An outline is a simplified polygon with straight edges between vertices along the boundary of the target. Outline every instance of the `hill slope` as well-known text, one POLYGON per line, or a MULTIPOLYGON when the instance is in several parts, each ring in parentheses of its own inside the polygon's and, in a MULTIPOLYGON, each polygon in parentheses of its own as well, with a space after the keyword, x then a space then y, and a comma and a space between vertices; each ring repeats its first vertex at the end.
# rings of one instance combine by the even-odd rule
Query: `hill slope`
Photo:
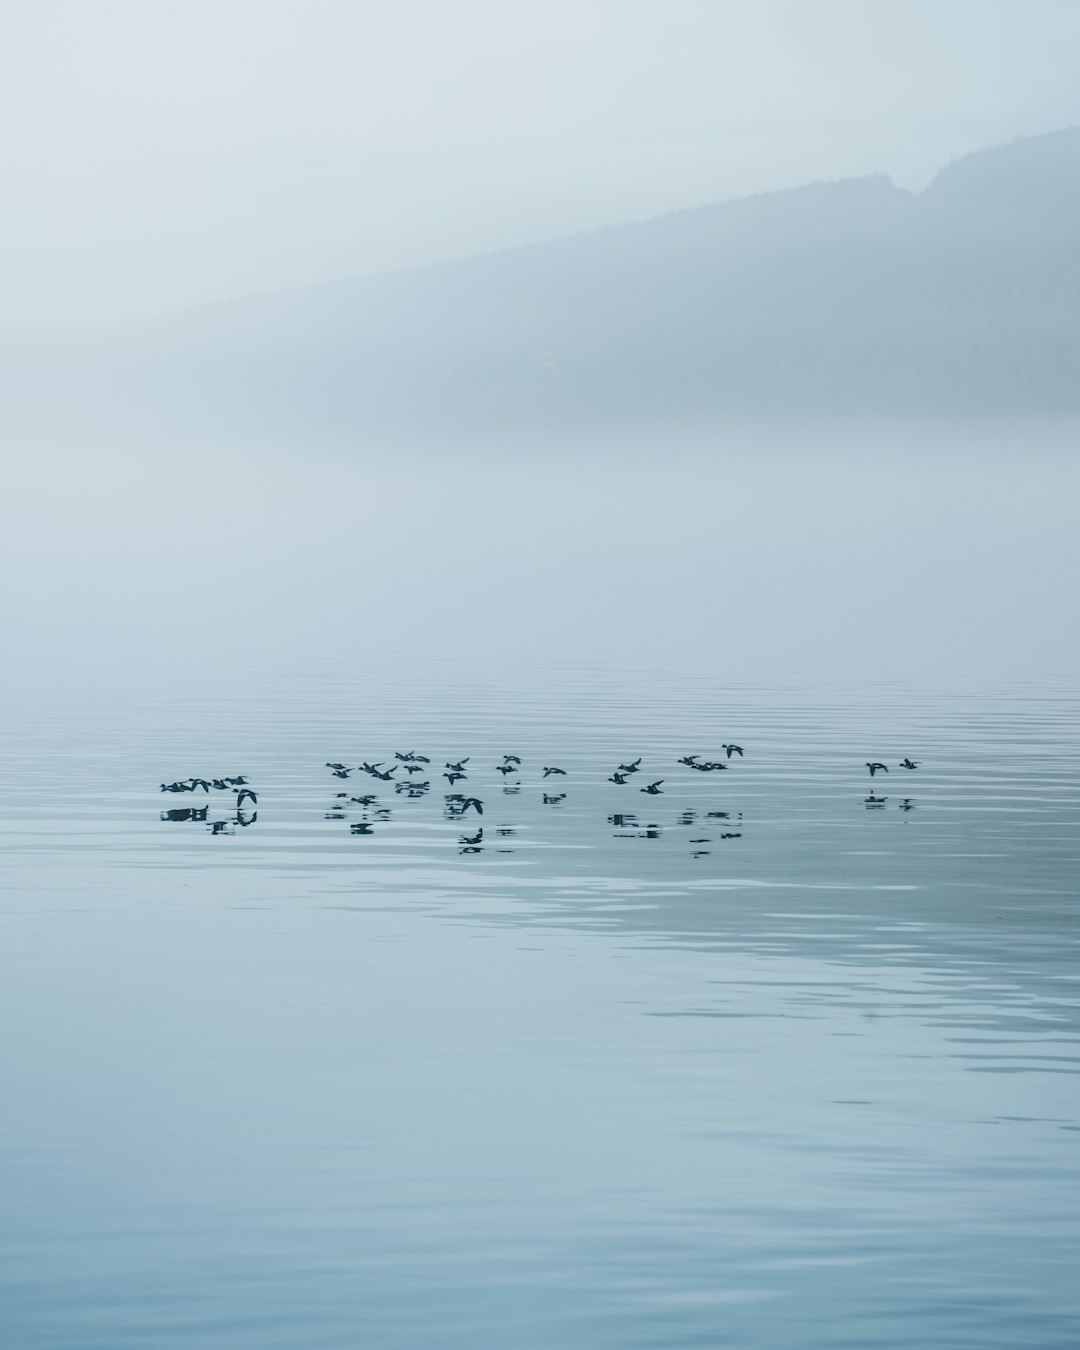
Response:
POLYGON ((145 325, 81 363, 98 400, 108 403, 110 389, 128 406, 149 396, 153 414, 191 430, 282 430, 388 435, 567 427, 642 419, 735 417, 1056 414, 1080 410, 1080 128, 974 154, 945 169, 925 193, 911 195, 879 177, 803 187, 454 263, 200 309, 145 325))

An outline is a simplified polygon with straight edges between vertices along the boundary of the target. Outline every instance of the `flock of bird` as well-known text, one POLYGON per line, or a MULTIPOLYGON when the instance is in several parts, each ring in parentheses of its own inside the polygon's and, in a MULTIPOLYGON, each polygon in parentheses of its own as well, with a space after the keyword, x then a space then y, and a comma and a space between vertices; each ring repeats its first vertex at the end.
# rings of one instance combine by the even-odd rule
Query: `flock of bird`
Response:
MULTIPOLYGON (((889 766, 880 761, 867 761, 865 766, 869 771, 872 780, 878 772, 889 772, 889 766)), ((875 796, 872 788, 871 793, 865 800, 865 804, 868 808, 883 807, 888 798, 875 796)), ((920 766, 909 757, 905 757, 897 767, 909 770, 915 770, 920 766)), ((913 804, 910 798, 903 798, 899 805, 901 810, 908 811, 912 809, 913 804)))
POLYGON ((233 826, 248 827, 257 821, 257 794, 248 785, 248 780, 244 775, 214 778, 191 777, 160 785, 160 791, 176 794, 195 792, 200 789, 209 795, 212 789, 218 791, 231 791, 236 799, 234 805, 236 814, 230 821, 223 819, 209 821, 209 804, 201 807, 170 808, 161 812, 161 820, 172 822, 202 822, 208 824, 213 835, 227 834, 230 822, 233 826))
MULTIPOLYGON (((397 752, 393 761, 362 761, 354 767, 339 761, 325 762, 333 777, 342 781, 359 772, 385 783, 393 783, 395 793, 414 799, 427 795, 432 787, 433 768, 429 757, 413 751, 397 752)), ((344 821, 351 805, 364 808, 363 819, 349 823, 351 834, 372 835, 376 823, 390 819, 390 807, 381 805, 376 793, 353 795, 340 790, 324 817, 344 821)), ((661 827, 657 824, 639 823, 634 813, 620 812, 608 816, 608 823, 616 827, 616 837, 659 838, 661 827)), ((484 800, 458 791, 443 792, 445 818, 452 822, 472 813, 484 816, 484 800)), ((521 791, 523 762, 519 755, 507 754, 492 769, 503 780, 502 794, 516 794, 521 791)), ((477 770, 470 756, 444 762, 441 774, 450 790, 477 770)), ((642 771, 642 757, 616 767, 607 781, 624 787, 630 784, 632 777, 642 771)), ((681 758, 678 763, 704 773, 728 769, 725 761, 705 761, 696 753, 681 758)), ((461 835, 458 842, 463 855, 483 852, 485 828, 481 825, 474 833, 461 835)), ((541 782, 568 777, 568 771, 559 765, 541 765, 541 782)), ((663 795, 664 779, 656 779, 639 788, 640 792, 651 797, 663 795)), ((544 789, 541 800, 545 806, 557 806, 567 798, 566 792, 554 792, 544 789)), ((742 819, 739 812, 734 822, 729 811, 709 811, 708 818, 736 823, 742 819)), ((729 761, 733 755, 744 756, 743 748, 733 743, 723 747, 729 761)), ((499 825, 495 833, 502 838, 516 833, 512 826, 499 825)), ((686 810, 680 818, 680 824, 691 825, 697 813, 686 810)), ((741 831, 724 831, 721 839, 741 838, 741 831)), ((691 844, 707 844, 711 839, 692 839, 691 844)), ((703 849, 693 856, 704 856, 703 849)))
MULTIPOLYGON (((161 792, 177 793, 227 791, 234 793, 236 814, 232 821, 208 821, 209 806, 177 808, 161 812, 161 820, 206 822, 214 834, 226 833, 229 824, 247 826, 256 820, 257 797, 244 775, 209 778, 193 777, 159 785, 161 792)), ((434 771, 429 757, 414 751, 397 752, 392 763, 363 761, 350 767, 339 761, 325 763, 335 780, 348 780, 351 775, 363 773, 381 783, 393 784, 395 793, 415 800, 430 793, 434 771)), ((372 834, 376 822, 390 819, 390 808, 381 805, 375 793, 353 795, 340 790, 325 818, 344 821, 349 806, 363 807, 364 817, 349 824, 352 834, 372 834)), ((677 759, 677 765, 703 774, 727 771, 734 756, 744 759, 744 747, 730 742, 722 746, 726 759, 704 760, 699 753, 689 753, 677 759)), ((443 792, 446 820, 464 819, 471 812, 481 818, 484 814, 484 800, 476 796, 454 790, 443 792)), ((519 793, 523 761, 519 756, 507 753, 493 769, 502 777, 504 793, 519 793)), ((475 771, 469 756, 445 762, 440 775, 451 790, 475 771)), ((606 781, 620 787, 633 786, 632 779, 642 771, 643 756, 615 767, 606 781)), ((638 826, 636 816, 622 811, 608 817, 610 825, 641 830, 643 837, 658 837, 659 825, 638 826)), ((482 826, 476 834, 461 836, 462 852, 479 852, 483 836, 482 826)), ((542 781, 568 777, 568 770, 555 765, 542 765, 542 781)), ((663 795, 664 777, 646 783, 637 790, 651 797, 663 795)), ((890 765, 878 760, 865 762, 872 781, 878 773, 888 773, 890 765)), ((556 806, 567 798, 565 793, 543 792, 543 804, 556 806)), ((730 811, 709 811, 706 817, 738 823, 742 813, 733 822, 730 811)), ((888 799, 872 791, 864 804, 880 808, 888 799)), ((896 767, 912 772, 920 766, 907 756, 896 767)), ((691 824, 695 812, 684 812, 680 824, 691 824)), ((741 838, 741 831, 726 831, 720 838, 741 838)), ((903 798, 901 810, 911 810, 911 799, 903 798)), ((500 827, 499 834, 514 833, 509 827, 500 827)), ((709 839, 694 839, 691 844, 710 843, 709 839)))

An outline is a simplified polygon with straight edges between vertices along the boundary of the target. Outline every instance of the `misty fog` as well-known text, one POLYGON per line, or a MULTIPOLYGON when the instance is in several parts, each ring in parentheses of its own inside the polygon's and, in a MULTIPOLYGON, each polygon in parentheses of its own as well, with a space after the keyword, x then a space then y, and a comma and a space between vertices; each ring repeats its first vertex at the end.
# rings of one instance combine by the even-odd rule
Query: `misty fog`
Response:
POLYGON ((1080 89, 1075 70, 1080 14, 1068 0, 742 0, 550 0, 542 6, 483 0, 402 0, 391 6, 348 0, 191 0, 179 6, 129 0, 40 0, 7 8, 0 59, 0 187, 8 204, 0 226, 0 329, 111 319, 476 253, 810 181, 885 172, 906 188, 920 188, 947 162, 974 149, 1080 122, 1080 89))
POLYGON ((5 627, 12 673, 74 680, 154 677, 189 691, 230 671, 254 673, 261 664, 362 675, 366 664, 401 661, 403 670, 445 658, 479 664, 658 666, 716 674, 816 670, 898 679, 949 670, 983 675, 1074 669, 1080 648, 1072 613, 1080 546, 1075 521, 1080 479, 1072 424, 1007 427, 883 427, 751 428, 566 442, 541 458, 511 443, 492 453, 281 452, 185 445, 124 450, 41 447, 17 457, 0 511, 5 627))

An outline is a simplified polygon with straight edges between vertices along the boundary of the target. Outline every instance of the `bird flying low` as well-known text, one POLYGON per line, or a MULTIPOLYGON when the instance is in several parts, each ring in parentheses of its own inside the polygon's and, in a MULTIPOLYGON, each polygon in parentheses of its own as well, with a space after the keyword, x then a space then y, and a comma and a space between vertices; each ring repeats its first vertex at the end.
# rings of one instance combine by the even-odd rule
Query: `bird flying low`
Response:
POLYGON ((627 781, 627 774, 616 771, 607 781, 615 783, 619 785, 625 785, 627 781))
POLYGON ((872 779, 878 770, 888 772, 888 766, 881 762, 876 761, 874 762, 865 762, 872 779))
POLYGON ((566 771, 560 768, 552 766, 552 767, 543 767, 543 776, 546 778, 552 775, 559 775, 566 776, 566 771))
POLYGON ((733 754, 738 754, 740 758, 744 756, 743 748, 735 744, 731 743, 722 746, 726 753, 729 760, 733 754))
POLYGON ((503 758, 505 764, 512 764, 520 766, 522 762, 518 756, 514 755, 504 755, 503 758))
POLYGON ((899 766, 909 770, 913 770, 918 768, 918 764, 909 758, 906 758, 901 761, 899 766))
POLYGON ((662 795, 660 785, 665 780, 657 780, 656 782, 652 783, 641 789, 639 791, 652 795, 662 795))
POLYGON ((447 762, 444 766, 444 768, 453 772, 461 774, 465 772, 464 766, 469 762, 470 757, 466 757, 457 762, 447 762))
POLYGON ((619 764, 618 770, 629 775, 640 771, 641 759, 640 757, 629 764, 619 764))

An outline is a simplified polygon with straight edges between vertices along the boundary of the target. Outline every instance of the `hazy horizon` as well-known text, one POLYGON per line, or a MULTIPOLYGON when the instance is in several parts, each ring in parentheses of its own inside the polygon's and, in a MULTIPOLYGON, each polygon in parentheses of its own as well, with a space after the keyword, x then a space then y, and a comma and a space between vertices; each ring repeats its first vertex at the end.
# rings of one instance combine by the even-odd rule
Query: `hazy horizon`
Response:
POLYGON ((449 11, 429 0, 383 9, 368 4, 196 3, 172 12, 120 0, 84 6, 48 0, 10 17, 3 61, 0 179, 12 208, 5 216, 0 301, 8 330, 101 322, 483 252, 814 181, 883 172, 906 188, 919 188, 950 161, 983 147, 1080 123, 1080 90, 1072 54, 1080 44, 1080 10, 1059 1, 937 4, 828 0, 808 10, 787 0, 709 4, 554 3, 541 10, 472 0, 449 11))

